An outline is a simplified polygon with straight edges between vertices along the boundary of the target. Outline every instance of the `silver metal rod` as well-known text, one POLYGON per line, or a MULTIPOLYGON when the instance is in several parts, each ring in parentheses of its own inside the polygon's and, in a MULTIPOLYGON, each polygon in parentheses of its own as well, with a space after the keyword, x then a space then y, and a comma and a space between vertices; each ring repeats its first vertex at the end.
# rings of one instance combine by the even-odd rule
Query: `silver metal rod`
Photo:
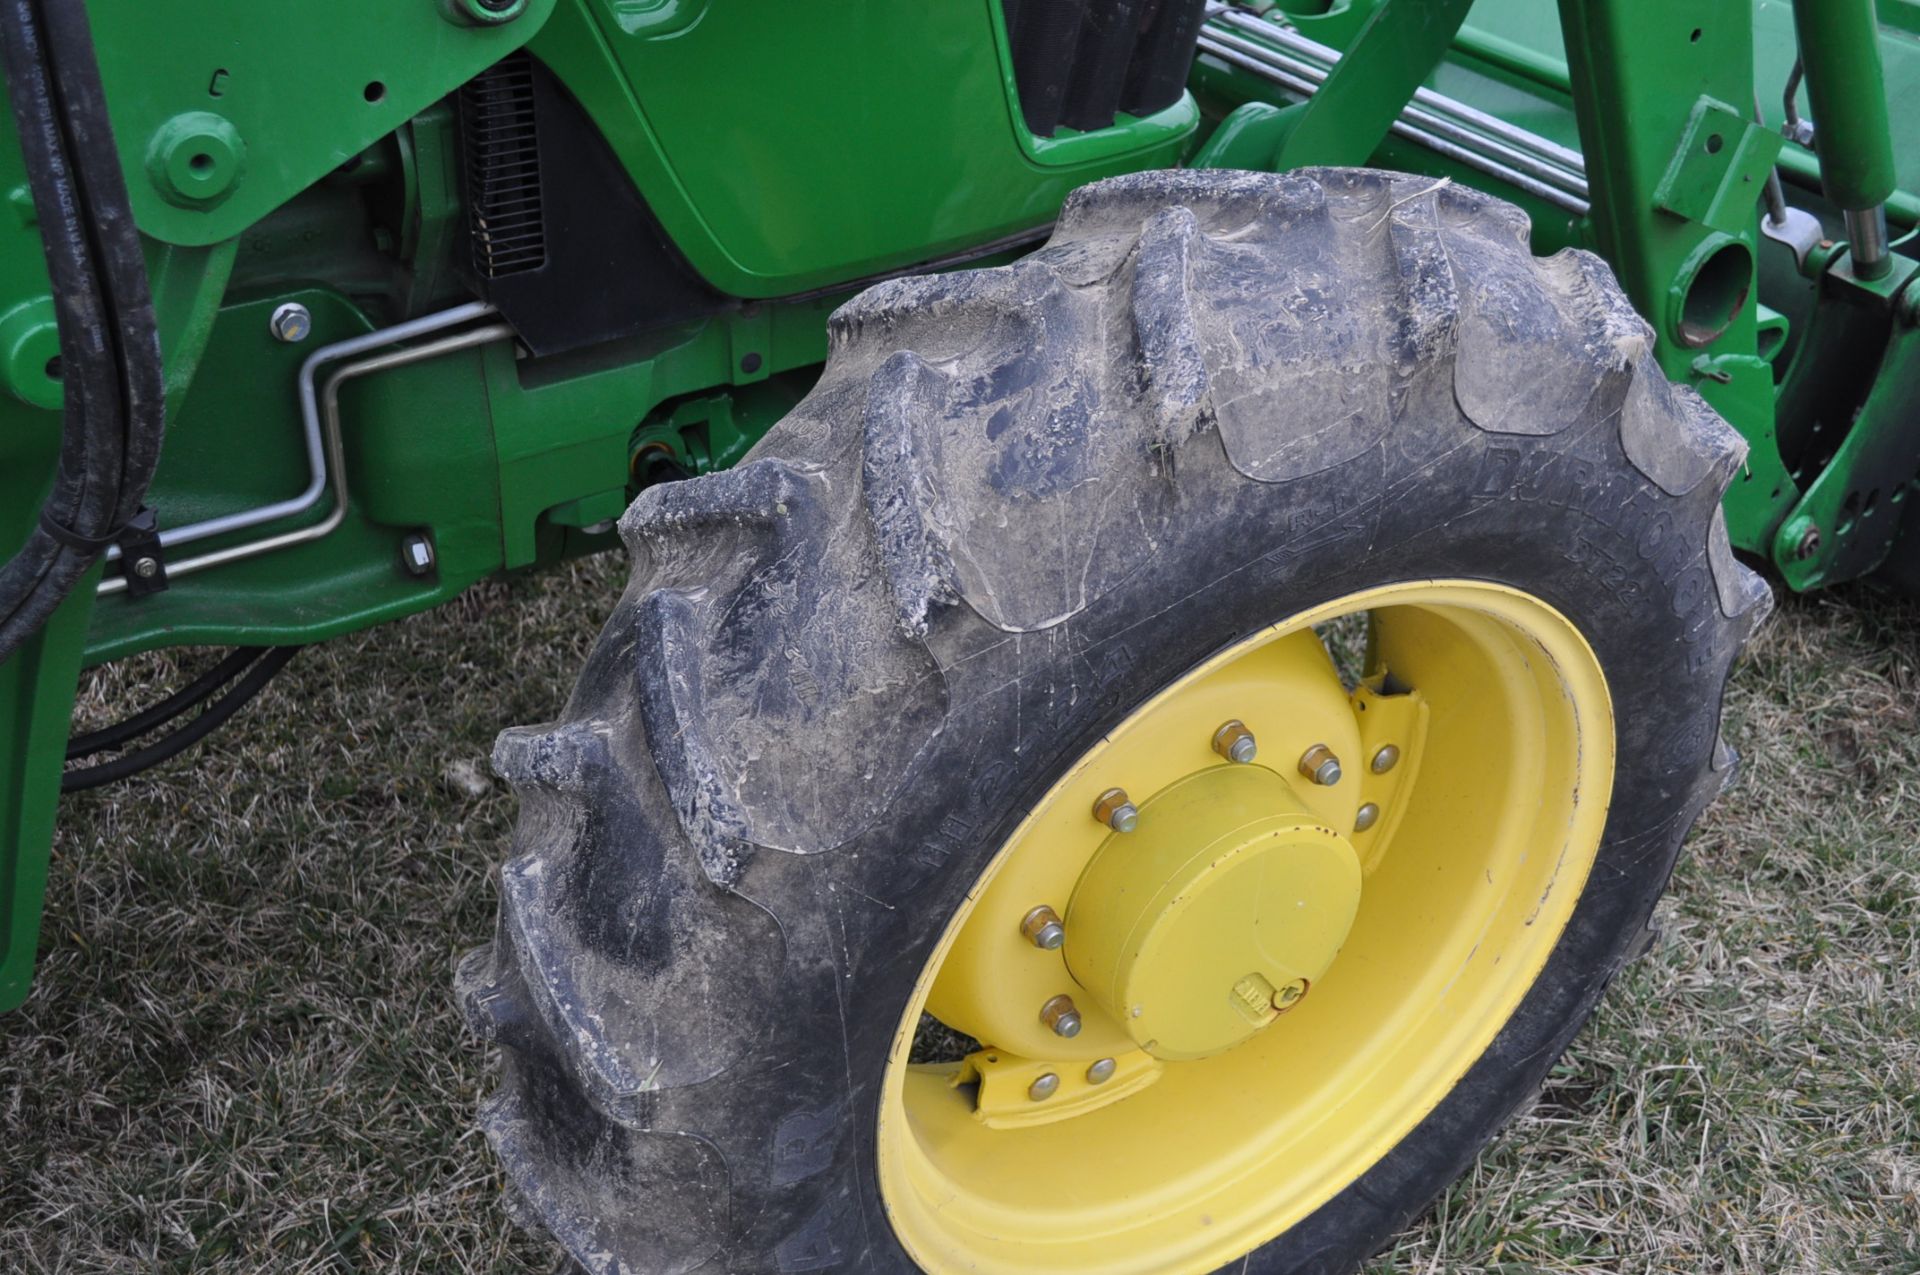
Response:
POLYGON ((1862 279, 1878 279, 1889 270, 1889 244, 1884 204, 1870 208, 1842 210, 1852 269, 1862 279))
MULTIPOLYGON (((1766 220, 1776 228, 1784 227, 1787 220, 1787 206, 1778 166, 1769 166, 1763 194, 1767 209, 1766 220)), ((1756 123, 1763 129, 1767 126, 1757 87, 1753 96, 1756 123)))
MULTIPOLYGON (((234 531, 304 512, 316 503, 327 485, 319 414, 315 402, 314 381, 317 370, 326 363, 441 330, 496 312, 487 303, 473 302, 320 347, 305 359, 298 376, 298 395, 309 474, 307 485, 296 497, 160 531, 159 540, 164 548, 234 531)), ((116 545, 105 554, 110 561, 118 558, 119 551, 116 545)))
MULTIPOLYGON (((1524 146, 1508 146, 1445 117, 1451 114, 1463 119, 1479 113, 1440 94, 1427 93, 1426 109, 1411 107, 1392 127, 1393 132, 1446 157, 1496 177, 1547 202, 1580 216, 1588 212, 1588 193, 1581 158, 1543 138, 1500 124, 1503 137, 1519 136, 1524 146), (1570 156, 1582 166, 1571 170, 1563 165, 1562 156, 1570 156)), ((1233 65, 1253 72, 1301 96, 1311 96, 1326 79, 1326 69, 1209 26, 1201 31, 1201 49, 1233 65)), ((1311 41, 1301 40, 1309 48, 1331 53, 1311 41)), ((1278 28, 1271 28, 1273 35, 1285 34, 1278 28)))
MULTIPOLYGON (((334 503, 326 518, 310 526, 206 553, 168 565, 169 579, 328 536, 344 521, 350 501, 339 407, 339 387, 349 380, 511 337, 514 329, 505 324, 493 324, 357 361, 338 368, 327 379, 316 400, 316 420, 322 423, 325 473, 331 472, 334 503)), ((124 591, 127 583, 124 575, 102 580, 96 593, 106 595, 124 591)))
MULTIPOLYGON (((1562 190, 1584 202, 1588 196, 1582 157, 1547 140, 1510 126, 1443 95, 1423 90, 1402 113, 1399 122, 1451 139, 1467 149, 1562 190)), ((1232 47, 1317 88, 1331 72, 1331 64, 1296 56, 1229 33, 1207 30, 1204 37, 1232 47)), ((1298 49, 1338 62, 1334 52, 1301 37, 1290 42, 1298 49)), ((1290 34, 1274 29, 1276 37, 1290 34)))
MULTIPOLYGON (((1580 153, 1436 91, 1422 87, 1416 89, 1412 100, 1414 105, 1445 112, 1491 136, 1499 138, 1520 149, 1532 151, 1544 159, 1577 172, 1584 172, 1584 157, 1580 153)), ((1278 26, 1238 11, 1228 10, 1218 15, 1217 20, 1260 37, 1296 55, 1316 62, 1329 69, 1340 60, 1340 52, 1291 29, 1278 26)))
POLYGON ((1787 138, 1803 146, 1811 147, 1816 139, 1813 121, 1805 120, 1798 114, 1797 95, 1804 76, 1804 61, 1797 55, 1784 85, 1783 96, 1783 132, 1787 138))
MULTIPOLYGON (((1398 121, 1454 140, 1470 152, 1501 164, 1492 172, 1518 171, 1545 185, 1565 191, 1584 206, 1589 197, 1582 156, 1535 134, 1516 128, 1446 96, 1422 88, 1398 121)), ((1265 67, 1248 67, 1262 73, 1267 68, 1290 74, 1297 83, 1288 86, 1308 96, 1325 80, 1339 55, 1326 47, 1267 24, 1232 24, 1250 30, 1266 27, 1261 33, 1308 56, 1301 57, 1213 28, 1203 29, 1203 42, 1226 45, 1261 62, 1265 67)), ((1395 127, 1396 132, 1410 137, 1405 128, 1395 127)))
POLYGON ((1497 140, 1481 136, 1438 113, 1410 106, 1401 119, 1457 142, 1466 148, 1493 160, 1506 162, 1510 166, 1583 201, 1587 199, 1589 192, 1583 169, 1569 170, 1508 146, 1497 140))

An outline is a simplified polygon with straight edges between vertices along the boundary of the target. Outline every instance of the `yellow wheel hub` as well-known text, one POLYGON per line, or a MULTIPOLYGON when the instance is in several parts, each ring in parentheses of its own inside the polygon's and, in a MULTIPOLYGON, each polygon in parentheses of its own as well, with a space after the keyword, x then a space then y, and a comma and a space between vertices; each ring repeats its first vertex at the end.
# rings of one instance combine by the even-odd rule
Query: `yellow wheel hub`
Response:
POLYGON ((1000 848, 941 937, 903 1014, 882 1089, 877 1138, 877 1179, 897 1237, 930 1272, 1205 1272, 1226 1265, 1287 1230, 1339 1193, 1414 1129, 1483 1054, 1535 981, 1568 923, 1600 844, 1613 777, 1614 721, 1603 673, 1583 638, 1552 606, 1510 588, 1458 579, 1395 585, 1342 597, 1238 642, 1144 703, 1058 779, 1000 848), (966 1058, 911 1062, 923 1013, 980 1043, 966 1058), (1316 627, 1367 638, 1364 676, 1341 675, 1316 627))
POLYGON ((1196 1060, 1236 1046, 1292 1007, 1333 961, 1358 909, 1361 885, 1360 863, 1350 843, 1306 808, 1284 778, 1263 766, 1211 766, 1175 783, 1144 805, 1135 831, 1110 833, 1085 869, 1066 916, 1068 968, 1077 981, 1143 1051, 1163 1060, 1196 1060))

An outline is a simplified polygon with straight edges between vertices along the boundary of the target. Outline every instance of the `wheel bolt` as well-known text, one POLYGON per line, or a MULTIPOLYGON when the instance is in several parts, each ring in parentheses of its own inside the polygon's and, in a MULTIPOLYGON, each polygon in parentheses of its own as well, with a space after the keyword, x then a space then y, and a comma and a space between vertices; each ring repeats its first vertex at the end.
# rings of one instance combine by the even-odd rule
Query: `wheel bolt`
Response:
POLYGON ((1112 788, 1102 793, 1092 808, 1093 818, 1120 833, 1130 833, 1138 826, 1139 811, 1122 788, 1112 788))
POLYGON ((1338 783, 1343 775, 1339 759, 1323 744, 1317 744, 1305 751, 1298 764, 1299 772, 1317 785, 1330 786, 1338 783))
POLYGON ((1392 744, 1386 744, 1377 750, 1373 756, 1370 765, 1374 774, 1383 774, 1389 771, 1396 765, 1400 758, 1400 751, 1398 747, 1392 744))
POLYGON ((1380 808, 1376 803, 1368 802, 1360 806, 1355 815, 1354 828, 1356 832, 1366 832, 1377 823, 1380 815, 1380 808))
POLYGON ((1304 998, 1309 988, 1309 982, 1304 979, 1294 979, 1275 991, 1272 998, 1272 1004, 1275 1010, 1283 1013, 1294 1007, 1304 998))
POLYGON ((1023 919, 1020 928, 1022 935, 1036 947, 1045 950, 1056 950, 1062 946, 1065 933, 1061 920, 1050 906, 1041 905, 1030 910, 1023 919))
POLYGON ((1086 1078, 1089 1083, 1096 1085, 1102 1084, 1111 1079, 1115 1073, 1117 1065, 1115 1059, 1108 1057, 1100 1059, 1089 1065, 1086 1072, 1086 1078))
POLYGON ((1029 1088, 1029 1096, 1031 1100, 1042 1101, 1052 1096, 1058 1089, 1060 1081, 1057 1074, 1049 1072, 1041 1075, 1032 1082, 1029 1088))
POLYGON ((1071 1038, 1078 1035, 1082 1026, 1082 1019, 1070 997, 1064 994, 1051 997, 1041 1008, 1040 1019, 1049 1029, 1062 1038, 1071 1038))
POLYGON ((1220 726, 1213 736, 1212 747, 1220 755, 1235 763, 1242 764, 1252 763, 1257 754, 1257 744, 1254 736, 1240 720, 1232 719, 1220 726))

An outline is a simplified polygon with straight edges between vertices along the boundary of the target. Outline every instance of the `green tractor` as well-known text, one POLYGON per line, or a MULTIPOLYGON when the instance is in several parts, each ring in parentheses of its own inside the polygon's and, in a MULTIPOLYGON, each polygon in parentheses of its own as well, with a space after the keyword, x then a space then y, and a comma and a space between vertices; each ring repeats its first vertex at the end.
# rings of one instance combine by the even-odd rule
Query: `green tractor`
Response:
POLYGON ((1773 595, 1865 577, 1920 587, 1919 122, 1920 6, 1911 0, 1559 0, 851 0, 822 6, 687 0, 335 0, 334 4, 0 0, 0 49, 15 128, 0 138, 0 713, 0 1010, 27 996, 58 797, 175 756, 230 717, 300 646, 439 605, 479 580, 625 544, 633 573, 560 721, 503 732, 492 762, 521 800, 493 938, 458 966, 459 1003, 502 1067, 481 1117, 521 1214, 598 1272, 1342 1272, 1412 1219, 1524 1102, 1638 949, 1688 827, 1733 773, 1718 721, 1727 671, 1773 595), (157 687, 116 725, 68 737, 82 668, 182 643, 234 649, 187 686, 157 687))

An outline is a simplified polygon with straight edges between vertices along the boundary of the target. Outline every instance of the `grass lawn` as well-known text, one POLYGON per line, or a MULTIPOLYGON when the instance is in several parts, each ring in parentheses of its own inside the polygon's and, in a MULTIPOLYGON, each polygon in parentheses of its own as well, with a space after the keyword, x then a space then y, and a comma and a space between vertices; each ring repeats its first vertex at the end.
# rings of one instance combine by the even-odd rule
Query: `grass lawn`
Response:
MULTIPOLYGON (((258 701, 207 745, 144 776, 63 803, 35 996, 0 1024, 0 1272, 551 1271, 556 1254, 505 1221, 492 1157, 469 1121, 488 1080, 487 1057, 465 1037, 448 989, 453 960, 489 934, 495 908, 488 870, 503 853, 514 804, 484 765, 498 727, 553 717, 619 585, 623 564, 612 556, 524 580, 483 585, 441 611, 303 652, 258 701)), ((1786 602, 1735 673, 1726 734, 1744 756, 1742 778, 1696 830, 1662 914, 1665 937, 1621 981, 1532 1110, 1375 1267, 1380 1272, 1917 1272, 1920 1258, 1920 606, 1852 590, 1786 602)), ((91 726, 206 663, 206 652, 146 657, 90 677, 81 712, 91 726)))

